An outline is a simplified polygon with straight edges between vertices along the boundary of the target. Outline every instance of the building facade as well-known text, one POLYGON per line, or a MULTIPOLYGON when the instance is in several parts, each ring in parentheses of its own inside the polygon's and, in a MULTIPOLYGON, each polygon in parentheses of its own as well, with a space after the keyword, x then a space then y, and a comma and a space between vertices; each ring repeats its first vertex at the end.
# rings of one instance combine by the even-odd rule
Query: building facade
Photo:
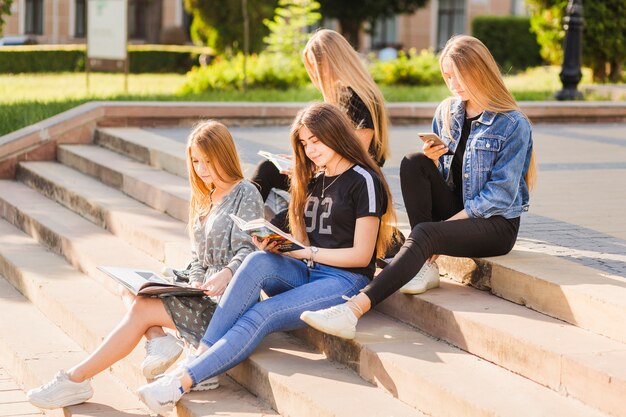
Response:
MULTIPOLYGON (((363 52, 380 49, 386 46, 392 46, 399 49, 440 49, 448 38, 454 34, 469 33, 471 20, 478 15, 525 15, 524 0, 430 0, 426 6, 410 15, 399 15, 392 18, 378 21, 375 25, 372 36, 364 31, 360 42, 363 52)), ((7 17, 7 23, 4 30, 4 36, 28 35, 35 38, 38 43, 60 44, 85 42, 86 30, 86 0, 14 0, 11 15, 7 17)), ((190 19, 183 7, 183 0, 128 0, 128 30, 130 43, 182 43, 188 40, 188 31, 190 19)))
MULTIPOLYGON (((7 17, 4 29, 4 36, 13 36, 24 35, 32 37, 39 43, 48 44, 84 43, 86 35, 86 20, 87 0, 14 0, 11 9, 11 15, 7 17)), ((183 8, 183 0, 128 0, 128 33, 129 41, 139 43, 170 43, 168 37, 178 40, 182 37, 187 38, 189 18, 183 8)))
POLYGON ((430 0, 426 6, 409 15, 400 15, 376 22, 372 36, 362 35, 361 44, 366 50, 377 50, 387 46, 391 46, 401 49, 407 49, 414 48, 418 50, 427 49, 440 50, 448 39, 455 34, 471 34, 471 22, 475 17, 483 15, 503 16, 514 15, 526 15, 524 0, 430 0))

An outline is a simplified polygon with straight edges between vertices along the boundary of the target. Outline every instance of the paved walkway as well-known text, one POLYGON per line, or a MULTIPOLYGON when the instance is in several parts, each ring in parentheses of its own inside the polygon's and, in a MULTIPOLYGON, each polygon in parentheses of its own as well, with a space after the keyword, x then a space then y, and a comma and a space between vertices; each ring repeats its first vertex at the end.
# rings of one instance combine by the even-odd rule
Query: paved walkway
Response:
MULTIPOLYGON (((552 255, 596 269, 601 274, 626 282, 626 124, 578 124, 558 125, 540 124, 534 126, 534 138, 539 171, 537 187, 531 196, 531 209, 523 218, 517 249, 552 255)), ((262 159, 256 153, 260 148, 274 153, 289 150, 288 127, 260 127, 256 128, 232 128, 243 162, 255 164, 262 159)), ((417 138, 416 132, 431 130, 427 125, 393 127, 391 133, 391 144, 392 156, 383 168, 392 188, 402 228, 408 227, 400 193, 398 170, 403 155, 418 149, 421 143, 417 138)), ((184 142, 189 129, 176 128, 149 129, 168 137, 184 142)), ((252 174, 248 168, 246 175, 252 174)))

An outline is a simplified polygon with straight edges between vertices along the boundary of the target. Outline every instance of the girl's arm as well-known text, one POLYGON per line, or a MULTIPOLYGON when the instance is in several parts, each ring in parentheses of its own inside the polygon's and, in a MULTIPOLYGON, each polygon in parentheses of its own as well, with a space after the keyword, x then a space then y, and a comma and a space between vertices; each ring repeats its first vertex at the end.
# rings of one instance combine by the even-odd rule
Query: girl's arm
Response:
POLYGON ((189 274, 189 284, 195 287, 199 287, 203 283, 205 278, 205 274, 207 269, 203 267, 197 255, 195 247, 192 251, 192 257, 190 269, 189 274))
POLYGON ((357 218, 355 227, 354 240, 354 246, 350 248, 342 248, 334 249, 318 248, 318 252, 314 255, 310 247, 301 250, 284 253, 284 254, 297 259, 310 259, 313 257, 314 261, 331 266, 346 268, 366 267, 370 262, 375 249, 380 221, 379 217, 371 216, 357 218))
MULTIPOLYGON (((233 225, 230 234, 230 245, 233 251, 233 255, 226 267, 207 278, 203 287, 206 291, 207 295, 221 295, 224 291, 235 273, 247 255, 253 252, 255 248, 248 234, 242 231, 235 225, 233 225)), ((244 195, 238 205, 235 215, 247 221, 255 219, 263 216, 263 205, 261 197, 258 190, 250 188, 244 191, 244 195)))
POLYGON ((368 152, 369 148, 374 136, 374 129, 368 128, 365 128, 361 129, 356 129, 355 132, 359 140, 366 152, 368 152))

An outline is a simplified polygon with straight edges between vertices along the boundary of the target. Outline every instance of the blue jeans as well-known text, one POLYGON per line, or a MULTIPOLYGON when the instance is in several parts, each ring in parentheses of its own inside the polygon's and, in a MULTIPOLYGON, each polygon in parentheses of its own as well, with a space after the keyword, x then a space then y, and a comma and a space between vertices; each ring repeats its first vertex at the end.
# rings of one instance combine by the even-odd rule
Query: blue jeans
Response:
POLYGON ((353 296, 369 282, 368 277, 338 268, 317 264, 311 269, 302 261, 266 252, 255 252, 247 256, 224 293, 201 342, 210 348, 189 365, 188 372, 195 385, 204 380, 222 373, 238 364, 248 357, 266 335, 273 332, 297 329, 306 326, 300 319, 301 312, 326 308, 342 303, 342 295, 353 296), (270 298, 258 301, 262 289, 270 298))

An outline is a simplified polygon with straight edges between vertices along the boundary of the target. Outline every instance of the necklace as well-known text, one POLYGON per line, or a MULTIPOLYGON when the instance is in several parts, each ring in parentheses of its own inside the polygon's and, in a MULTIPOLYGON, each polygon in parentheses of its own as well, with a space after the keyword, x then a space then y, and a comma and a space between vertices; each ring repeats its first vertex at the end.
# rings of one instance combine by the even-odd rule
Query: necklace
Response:
POLYGON ((350 167, 340 173, 328 186, 325 186, 325 172, 323 173, 322 184, 321 198, 323 199, 324 197, 325 191, 330 187, 340 178, 342 174, 350 169, 350 167))

